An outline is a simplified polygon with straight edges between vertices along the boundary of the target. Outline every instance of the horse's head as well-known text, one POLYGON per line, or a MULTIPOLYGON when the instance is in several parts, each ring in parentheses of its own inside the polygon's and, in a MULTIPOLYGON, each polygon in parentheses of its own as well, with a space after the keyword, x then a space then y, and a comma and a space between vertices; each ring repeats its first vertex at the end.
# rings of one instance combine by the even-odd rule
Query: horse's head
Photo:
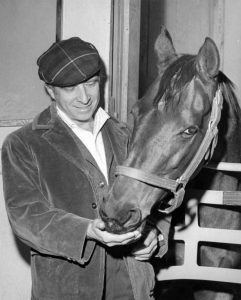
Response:
POLYGON ((177 56, 169 34, 164 27, 155 43, 155 49, 158 59, 159 74, 142 99, 137 102, 132 111, 134 118, 134 126, 128 156, 123 166, 134 168, 143 171, 142 177, 137 180, 130 173, 134 170, 128 168, 117 177, 110 191, 108 198, 101 203, 101 215, 106 224, 107 230, 117 233, 122 233, 138 228, 152 211, 161 205, 166 205, 170 199, 170 191, 166 188, 162 188, 148 180, 150 174, 160 176, 162 180, 169 179, 173 181, 182 176, 198 150, 208 128, 212 108, 212 104, 218 85, 216 77, 219 71, 219 54, 216 46, 210 38, 206 38, 197 55, 185 55, 177 56), (147 182, 143 178, 146 174, 147 182))

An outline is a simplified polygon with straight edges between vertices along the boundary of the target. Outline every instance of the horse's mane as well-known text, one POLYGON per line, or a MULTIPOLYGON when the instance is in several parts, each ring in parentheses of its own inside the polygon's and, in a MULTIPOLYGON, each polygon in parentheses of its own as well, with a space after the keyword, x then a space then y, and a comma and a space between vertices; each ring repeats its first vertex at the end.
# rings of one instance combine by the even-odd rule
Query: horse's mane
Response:
POLYGON ((221 87, 221 88, 223 95, 223 96, 226 101, 231 107, 234 113, 238 115, 240 119, 241 115, 241 111, 236 94, 235 93, 235 86, 233 82, 221 71, 219 71, 218 78, 218 82, 221 87))

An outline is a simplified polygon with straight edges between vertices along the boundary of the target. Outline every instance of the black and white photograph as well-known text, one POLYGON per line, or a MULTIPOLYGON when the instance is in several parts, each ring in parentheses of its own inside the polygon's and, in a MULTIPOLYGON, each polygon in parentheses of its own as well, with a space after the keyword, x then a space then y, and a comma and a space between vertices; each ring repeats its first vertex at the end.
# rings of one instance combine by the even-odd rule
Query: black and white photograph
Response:
POLYGON ((241 0, 4 0, 0 0, 0 175, 0 300, 241 300, 241 0))

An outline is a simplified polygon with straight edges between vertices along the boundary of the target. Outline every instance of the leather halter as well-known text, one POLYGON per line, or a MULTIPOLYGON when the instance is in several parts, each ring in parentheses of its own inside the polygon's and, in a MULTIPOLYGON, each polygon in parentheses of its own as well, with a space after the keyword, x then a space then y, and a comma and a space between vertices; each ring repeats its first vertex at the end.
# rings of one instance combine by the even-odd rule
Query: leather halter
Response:
POLYGON ((159 209, 162 213, 168 214, 172 212, 182 204, 185 192, 185 187, 190 178, 193 174, 204 158, 206 160, 212 156, 215 147, 217 143, 218 133, 217 125, 218 125, 221 115, 223 100, 222 94, 220 88, 218 88, 213 101, 211 114, 207 130, 203 140, 198 150, 190 163, 184 172, 180 177, 175 180, 158 176, 135 168, 124 166, 117 166, 116 171, 116 175, 123 175, 137 180, 159 188, 163 188, 172 192, 174 196, 168 203, 169 207, 163 210, 159 209))

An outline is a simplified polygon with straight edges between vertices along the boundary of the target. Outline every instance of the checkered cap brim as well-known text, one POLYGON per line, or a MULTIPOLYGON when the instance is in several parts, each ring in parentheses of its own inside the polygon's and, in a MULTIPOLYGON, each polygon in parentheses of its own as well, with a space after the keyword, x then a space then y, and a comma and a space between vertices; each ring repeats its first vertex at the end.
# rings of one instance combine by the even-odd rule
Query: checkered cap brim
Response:
POLYGON ((91 77, 95 75, 100 69, 100 59, 99 54, 95 47, 90 43, 84 41, 77 37, 74 37, 69 39, 54 43, 51 47, 38 58, 37 63, 39 67, 38 73, 41 80, 48 84, 55 86, 63 87, 76 85, 82 82, 87 80, 91 77))

